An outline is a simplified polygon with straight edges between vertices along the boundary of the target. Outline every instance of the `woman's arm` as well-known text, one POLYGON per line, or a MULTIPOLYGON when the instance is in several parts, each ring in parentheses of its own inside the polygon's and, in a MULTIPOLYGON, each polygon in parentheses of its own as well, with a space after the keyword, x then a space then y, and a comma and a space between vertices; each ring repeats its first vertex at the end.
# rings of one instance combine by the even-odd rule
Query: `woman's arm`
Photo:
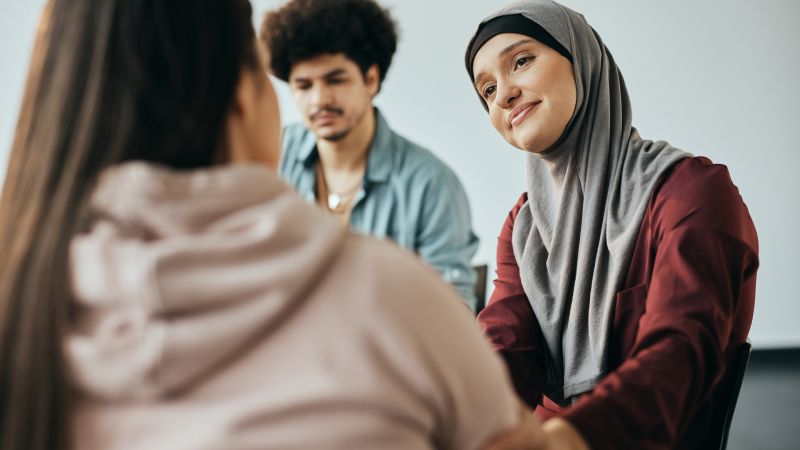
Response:
POLYGON ((651 203, 649 210, 654 254, 652 276, 645 290, 645 313, 641 316, 632 349, 621 365, 602 380, 593 392, 565 411, 564 417, 575 425, 595 449, 614 448, 645 448, 647 444, 673 448, 683 438, 695 413, 713 394, 725 371, 727 350, 732 340, 744 340, 752 317, 756 270, 758 265, 756 233, 748 212, 724 167, 693 161, 682 177, 670 177, 651 203))
POLYGON ((544 378, 542 351, 538 325, 527 297, 524 293, 512 245, 512 234, 514 222, 519 211, 527 200, 527 194, 523 194, 508 215, 498 238, 496 278, 494 282, 495 288, 486 307, 478 316, 478 321, 495 349, 504 359, 509 370, 517 393, 530 408, 536 408, 541 396, 544 378))

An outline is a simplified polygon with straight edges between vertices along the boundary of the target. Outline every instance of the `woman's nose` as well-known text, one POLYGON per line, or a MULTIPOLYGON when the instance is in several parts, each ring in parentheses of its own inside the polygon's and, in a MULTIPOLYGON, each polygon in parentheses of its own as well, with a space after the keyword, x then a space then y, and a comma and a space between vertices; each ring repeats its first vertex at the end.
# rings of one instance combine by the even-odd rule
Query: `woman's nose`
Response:
POLYGON ((502 108, 507 108, 512 107, 515 101, 520 95, 520 89, 515 86, 511 85, 507 85, 503 86, 498 85, 497 90, 498 90, 496 98, 499 106, 502 108))

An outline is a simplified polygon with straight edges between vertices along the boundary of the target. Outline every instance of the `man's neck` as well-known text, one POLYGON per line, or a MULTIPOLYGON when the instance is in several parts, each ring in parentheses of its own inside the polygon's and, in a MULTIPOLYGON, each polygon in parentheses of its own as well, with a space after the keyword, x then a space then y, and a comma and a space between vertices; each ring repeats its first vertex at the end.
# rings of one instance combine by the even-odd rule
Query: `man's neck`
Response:
POLYGON ((344 173, 362 171, 365 165, 370 145, 376 130, 376 114, 374 109, 370 108, 365 113, 361 121, 343 138, 337 141, 330 141, 318 138, 317 148, 321 162, 325 169, 326 173, 335 172, 344 173))

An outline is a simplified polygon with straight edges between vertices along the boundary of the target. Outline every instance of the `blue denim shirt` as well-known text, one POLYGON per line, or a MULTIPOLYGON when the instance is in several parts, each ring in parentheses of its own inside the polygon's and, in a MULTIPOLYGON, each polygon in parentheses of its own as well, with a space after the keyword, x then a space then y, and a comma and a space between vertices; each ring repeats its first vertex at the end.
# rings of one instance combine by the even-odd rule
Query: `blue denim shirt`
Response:
MULTIPOLYGON (((471 260, 477 250, 479 240, 472 230, 469 204, 463 187, 453 171, 429 151, 392 131, 379 111, 375 108, 376 130, 369 150, 366 170, 361 189, 356 195, 350 218, 350 228, 358 232, 392 240, 401 246, 417 253, 421 258, 439 271, 445 280, 455 286, 468 305, 474 310, 476 301, 474 291, 476 276, 471 266, 471 260)), ((280 167, 280 175, 292 185, 310 202, 316 202, 316 167, 318 159, 316 136, 301 124, 291 124, 283 129, 283 152, 280 167)))

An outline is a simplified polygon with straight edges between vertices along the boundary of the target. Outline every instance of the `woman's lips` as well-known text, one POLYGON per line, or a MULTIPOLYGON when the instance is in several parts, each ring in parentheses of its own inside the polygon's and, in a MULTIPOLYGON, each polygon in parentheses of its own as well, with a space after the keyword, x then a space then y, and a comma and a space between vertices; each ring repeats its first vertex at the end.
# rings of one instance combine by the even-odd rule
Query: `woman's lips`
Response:
POLYGON ((516 126, 526 118, 541 102, 533 102, 523 105, 522 105, 513 111, 512 112, 509 117, 509 123, 512 128, 516 126))

